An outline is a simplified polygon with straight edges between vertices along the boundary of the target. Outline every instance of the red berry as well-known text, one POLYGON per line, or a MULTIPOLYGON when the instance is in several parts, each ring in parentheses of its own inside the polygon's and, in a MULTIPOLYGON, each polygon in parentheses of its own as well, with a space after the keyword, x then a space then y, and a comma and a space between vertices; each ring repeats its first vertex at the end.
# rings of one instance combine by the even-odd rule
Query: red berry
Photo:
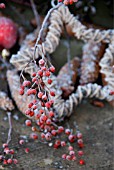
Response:
POLYGON ((38 135, 36 133, 32 133, 30 136, 30 138, 35 140, 38 139, 38 135))
POLYGON ((35 77, 36 76, 36 72, 34 72, 33 74, 32 72, 32 77, 35 77))
POLYGON ((75 135, 69 135, 68 138, 70 142, 74 142, 75 140, 75 135))
POLYGON ((24 94, 24 90, 22 89, 20 89, 19 92, 20 95, 23 95, 24 94))
POLYGON ((32 124, 31 120, 26 120, 25 122, 26 126, 31 126, 32 124))
POLYGON ((43 95, 43 93, 41 92, 38 93, 38 98, 40 98, 41 99, 43 95))
POLYGON ((56 67, 52 66, 48 69, 53 73, 55 72, 55 68, 56 67))
POLYGON ((48 79, 47 83, 48 81, 48 84, 52 84, 52 79, 48 79))
POLYGON ((53 117, 54 116, 54 112, 52 111, 50 111, 49 114, 50 117, 53 117))
POLYGON ((43 74, 42 70, 40 70, 39 69, 38 74, 41 78, 43 75, 43 74))
POLYGON ((4 159, 3 164, 6 165, 8 164, 6 159, 4 159))
POLYGON ((58 129, 58 133, 62 133, 64 130, 63 126, 59 126, 58 129))
POLYGON ((45 105, 47 108, 48 110, 51 106, 49 102, 48 102, 46 102, 45 105))
POLYGON ((74 161, 76 160, 76 156, 73 155, 72 158, 73 162, 74 161))
POLYGON ((81 159, 79 162, 80 165, 84 165, 85 163, 85 161, 81 159))
POLYGON ((44 139, 45 138, 45 134, 43 133, 41 133, 41 138, 44 139))
POLYGON ((32 108, 33 104, 32 102, 28 104, 28 108, 32 108))
POLYGON ((56 140, 55 143, 56 145, 60 146, 61 145, 61 141, 60 140, 56 140))
POLYGON ((11 149, 9 153, 12 154, 14 154, 15 153, 13 149, 11 149))
POLYGON ((37 78, 35 76, 33 79, 32 77, 32 82, 37 82, 37 78))
POLYGON ((40 65, 43 66, 45 62, 43 59, 40 59, 39 62, 40 65))
POLYGON ((40 70, 46 71, 47 70, 45 66, 44 66, 40 68, 42 69, 40 70))
POLYGON ((70 135, 71 132, 70 129, 66 129, 65 132, 65 134, 70 135))
POLYGON ((57 133, 56 130, 52 130, 51 133, 53 136, 56 136, 57 133))
POLYGON ((50 94, 51 96, 55 96, 55 92, 54 91, 50 91, 50 94))
POLYGON ((34 127, 31 128, 34 133, 37 129, 36 128, 36 127, 32 126, 34 127))
POLYGON ((0 17, 0 45, 1 47, 9 49, 13 47, 16 42, 17 38, 17 28, 13 21, 11 19, 4 17, 0 17))
POLYGON ((78 155, 80 156, 84 155, 84 152, 82 151, 78 151, 78 155))
POLYGON ((26 87, 31 85, 31 82, 26 80, 26 81, 23 82, 23 86, 26 87))
POLYGON ((50 75, 50 71, 46 71, 45 74, 46 77, 49 77, 50 75))

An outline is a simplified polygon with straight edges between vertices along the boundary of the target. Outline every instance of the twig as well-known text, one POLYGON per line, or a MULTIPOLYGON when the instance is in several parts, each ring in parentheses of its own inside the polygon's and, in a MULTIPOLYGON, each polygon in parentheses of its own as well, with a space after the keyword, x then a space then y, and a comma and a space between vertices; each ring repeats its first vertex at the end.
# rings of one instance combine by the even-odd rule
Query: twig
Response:
POLYGON ((64 25, 65 33, 65 35, 67 39, 66 45, 67 49, 67 59, 68 67, 68 71, 70 76, 70 80, 72 78, 71 65, 71 56, 70 43, 70 39, 65 27, 64 25))
POLYGON ((36 20, 37 26, 37 27, 40 31, 41 24, 39 15, 35 5, 34 0, 30 0, 30 1, 34 15, 36 20))
POLYGON ((8 145, 11 140, 12 127, 11 116, 11 112, 7 112, 9 124, 9 129, 8 134, 7 143, 8 145))
POLYGON ((58 7, 62 5, 62 3, 58 3, 58 5, 50 9, 47 14, 43 22, 40 30, 39 33, 38 37, 36 41, 35 46, 33 58, 34 61, 35 59, 35 55, 37 46, 40 40, 41 40, 42 34, 45 28, 45 26, 53 10, 57 9, 58 7))

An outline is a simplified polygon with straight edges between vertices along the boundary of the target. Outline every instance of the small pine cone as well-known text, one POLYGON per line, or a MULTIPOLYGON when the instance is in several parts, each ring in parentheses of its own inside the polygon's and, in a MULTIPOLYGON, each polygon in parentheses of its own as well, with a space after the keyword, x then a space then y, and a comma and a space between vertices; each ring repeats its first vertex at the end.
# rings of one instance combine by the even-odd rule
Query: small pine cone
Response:
POLYGON ((100 69, 98 64, 99 62, 99 61, 103 55, 103 54, 105 50, 105 45, 100 43, 98 44, 94 43, 96 42, 91 41, 89 42, 88 43, 84 45, 83 50, 83 54, 82 59, 80 72, 81 76, 80 77, 80 81, 79 81, 81 85, 87 84, 88 83, 92 83, 96 81, 98 77, 99 73, 99 69, 100 69))
POLYGON ((76 82, 78 74, 78 70, 80 65, 80 61, 79 58, 76 57, 72 59, 70 63, 70 69, 68 63, 65 64, 61 69, 58 74, 57 78, 58 84, 61 89, 63 92, 63 98, 67 98, 74 90, 74 86, 76 82))
POLYGON ((5 92, 0 91, 0 108, 4 110, 10 110, 10 111, 14 109, 14 106, 11 99, 9 99, 9 98, 5 92))

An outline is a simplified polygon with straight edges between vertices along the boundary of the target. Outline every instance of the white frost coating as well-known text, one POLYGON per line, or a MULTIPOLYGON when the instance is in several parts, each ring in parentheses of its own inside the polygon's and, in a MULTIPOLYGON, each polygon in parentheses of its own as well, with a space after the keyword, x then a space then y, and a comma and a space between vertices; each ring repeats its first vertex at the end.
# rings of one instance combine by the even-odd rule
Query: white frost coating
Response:
MULTIPOLYGON (((107 49, 105 54, 101 61, 100 60, 101 72, 106 75, 107 86, 103 87, 96 84, 89 84, 82 86, 78 86, 76 92, 70 95, 68 100, 64 101, 61 96, 61 92, 58 92, 57 95, 54 105, 54 108, 58 114, 58 121, 62 120, 66 116, 70 116, 72 112, 73 108, 73 105, 76 104, 76 105, 81 102, 81 100, 85 97, 96 97, 100 99, 105 99, 109 101, 114 100, 114 96, 109 95, 110 91, 110 90, 114 90, 114 74, 112 71, 112 67, 111 65, 114 60, 113 56, 114 54, 114 30, 108 29, 110 30, 104 30, 102 31, 98 29, 91 29, 93 28, 88 29, 83 25, 72 15, 67 7, 63 5, 62 4, 59 8, 53 11, 50 17, 50 21, 49 30, 45 38, 45 40, 42 44, 44 45, 37 45, 36 54, 35 58, 36 57, 37 59, 39 55, 45 55, 47 52, 50 53, 54 52, 60 40, 60 36, 63 28, 64 23, 70 26, 75 37, 82 40, 87 41, 91 40, 97 43, 101 42, 109 43, 109 48, 107 49), (43 51, 44 53, 41 52, 43 51)), ((10 62, 19 70, 23 69, 23 68, 28 62, 32 60, 33 55, 34 51, 34 48, 28 49, 30 48, 26 48, 21 50, 16 54, 18 55, 12 55, 10 62)), ((28 69, 25 70, 29 73, 34 72, 34 68, 33 64, 30 64, 28 69)), ((58 90, 56 91, 59 91, 58 87, 54 87, 57 85, 55 85, 52 87, 58 90)))

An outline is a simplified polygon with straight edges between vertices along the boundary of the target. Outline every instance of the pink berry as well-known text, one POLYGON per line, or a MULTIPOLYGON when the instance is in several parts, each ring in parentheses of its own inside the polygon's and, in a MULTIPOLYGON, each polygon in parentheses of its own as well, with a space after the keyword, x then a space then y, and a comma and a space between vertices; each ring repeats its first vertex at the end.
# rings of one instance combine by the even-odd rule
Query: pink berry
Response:
POLYGON ((78 151, 78 155, 80 156, 84 155, 84 152, 82 151, 78 151))
POLYGON ((73 155, 72 158, 73 162, 74 161, 76 160, 76 156, 73 155))
POLYGON ((62 147, 66 146, 66 142, 65 141, 61 141, 61 145, 62 147))
POLYGON ((73 150, 69 152, 69 156, 70 154, 71 156, 76 154, 75 153, 73 150))
POLYGON ((20 140, 19 143, 21 145, 25 144, 24 143, 24 140, 20 140))
POLYGON ((26 80, 26 81, 23 82, 23 86, 26 87, 31 85, 31 82, 26 80))
POLYGON ((25 153, 29 153, 30 151, 30 149, 29 148, 25 148, 25 153))
POLYGON ((17 159, 13 159, 14 164, 17 164, 18 162, 18 160, 17 159))
POLYGON ((12 164, 13 160, 12 159, 8 159, 7 162, 8 164, 12 164))
POLYGON ((0 3, 0 8, 3 9, 6 7, 4 3, 0 3))
POLYGON ((82 138, 82 134, 81 133, 77 133, 77 138, 80 139, 82 138))
POLYGON ((4 148, 8 147, 8 145, 9 144, 5 143, 1 146, 4 148))
POLYGON ((52 133, 48 132, 45 134, 45 138, 48 142, 48 140, 51 140, 52 135, 50 134, 52 133))
POLYGON ((64 154, 62 156, 63 159, 66 159, 66 156, 68 155, 64 154))
POLYGON ((68 148, 69 151, 72 151, 73 149, 72 145, 71 147, 70 145, 68 148))
POLYGON ((72 159, 70 155, 67 155, 66 158, 67 160, 71 160, 72 159))

